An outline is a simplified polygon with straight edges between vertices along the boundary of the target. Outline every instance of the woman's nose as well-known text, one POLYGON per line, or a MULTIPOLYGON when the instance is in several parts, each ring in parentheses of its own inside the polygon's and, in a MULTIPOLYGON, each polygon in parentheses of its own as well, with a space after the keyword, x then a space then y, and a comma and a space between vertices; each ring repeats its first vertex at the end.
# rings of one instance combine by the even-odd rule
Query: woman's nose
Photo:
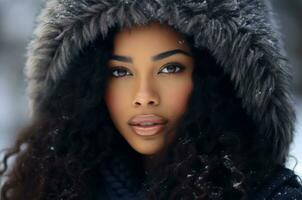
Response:
POLYGON ((156 91, 154 81, 152 84, 152 81, 143 81, 140 83, 136 83, 139 84, 137 88, 138 88, 135 94, 135 97, 133 103, 134 106, 139 106, 137 105, 143 106, 147 106, 151 105, 155 106, 159 104, 160 102, 158 92, 156 91))

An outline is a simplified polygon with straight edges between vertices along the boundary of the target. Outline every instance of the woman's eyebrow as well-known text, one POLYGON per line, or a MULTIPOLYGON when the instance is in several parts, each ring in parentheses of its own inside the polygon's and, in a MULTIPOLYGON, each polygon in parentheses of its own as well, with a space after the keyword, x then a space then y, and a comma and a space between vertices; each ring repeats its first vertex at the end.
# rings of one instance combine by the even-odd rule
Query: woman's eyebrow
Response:
POLYGON ((152 57, 152 58, 153 61, 157 61, 173 55, 176 54, 183 54, 187 56, 192 57, 192 55, 190 53, 180 49, 174 49, 176 50, 172 50, 164 52, 161 53, 152 57))
MULTIPOLYGON (((189 52, 179 49, 176 49, 172 50, 160 53, 152 57, 152 61, 157 61, 166 58, 175 54, 183 54, 187 56, 192 57, 192 56, 189 52)), ((133 61, 131 57, 124 56, 118 55, 111 55, 110 59, 119 61, 124 62, 133 63, 133 61)))

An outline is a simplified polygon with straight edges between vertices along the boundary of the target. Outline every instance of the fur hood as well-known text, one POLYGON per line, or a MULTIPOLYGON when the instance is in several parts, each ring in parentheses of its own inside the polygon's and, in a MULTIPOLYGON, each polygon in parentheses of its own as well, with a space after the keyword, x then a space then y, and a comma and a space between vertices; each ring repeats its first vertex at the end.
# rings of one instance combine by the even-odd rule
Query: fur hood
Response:
POLYGON ((27 94, 29 99, 30 115, 34 117, 41 112, 41 107, 47 96, 46 94, 53 90, 67 70, 72 59, 86 46, 98 37, 105 38, 112 27, 126 27, 138 24, 145 24, 153 20, 157 20, 170 25, 181 32, 194 38, 194 47, 207 47, 234 84, 236 93, 241 100, 242 106, 258 125, 262 135, 272 141, 274 158, 280 163, 284 163, 288 154, 289 146, 293 139, 293 133, 295 118, 295 114, 292 107, 291 90, 291 69, 285 58, 280 41, 280 36, 277 32, 270 5, 265 0, 48 0, 39 17, 32 42, 29 44, 25 72, 27 80, 27 94))

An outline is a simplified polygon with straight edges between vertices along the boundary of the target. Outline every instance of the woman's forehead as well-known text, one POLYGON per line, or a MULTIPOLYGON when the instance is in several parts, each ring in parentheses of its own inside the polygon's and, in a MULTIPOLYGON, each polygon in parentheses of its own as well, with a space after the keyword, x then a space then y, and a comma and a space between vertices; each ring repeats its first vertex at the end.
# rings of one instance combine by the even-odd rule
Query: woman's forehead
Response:
POLYGON ((114 38, 114 52, 124 53, 134 51, 149 51, 153 50, 157 51, 161 51, 161 52, 173 49, 181 49, 189 51, 190 50, 188 44, 186 44, 185 39, 181 34, 169 26, 165 24, 160 24, 154 21, 153 23, 141 26, 137 26, 130 28, 124 29, 116 34, 114 38))

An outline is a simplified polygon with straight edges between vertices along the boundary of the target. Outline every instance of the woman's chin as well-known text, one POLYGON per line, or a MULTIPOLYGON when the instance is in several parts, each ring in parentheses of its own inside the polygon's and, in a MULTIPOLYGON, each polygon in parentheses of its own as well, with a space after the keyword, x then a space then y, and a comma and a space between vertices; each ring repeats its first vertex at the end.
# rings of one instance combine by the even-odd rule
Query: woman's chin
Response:
POLYGON ((154 141, 141 141, 137 143, 130 144, 131 147, 137 152, 143 155, 153 155, 160 151, 161 150, 163 146, 163 142, 162 141, 158 141, 152 140, 154 141))

